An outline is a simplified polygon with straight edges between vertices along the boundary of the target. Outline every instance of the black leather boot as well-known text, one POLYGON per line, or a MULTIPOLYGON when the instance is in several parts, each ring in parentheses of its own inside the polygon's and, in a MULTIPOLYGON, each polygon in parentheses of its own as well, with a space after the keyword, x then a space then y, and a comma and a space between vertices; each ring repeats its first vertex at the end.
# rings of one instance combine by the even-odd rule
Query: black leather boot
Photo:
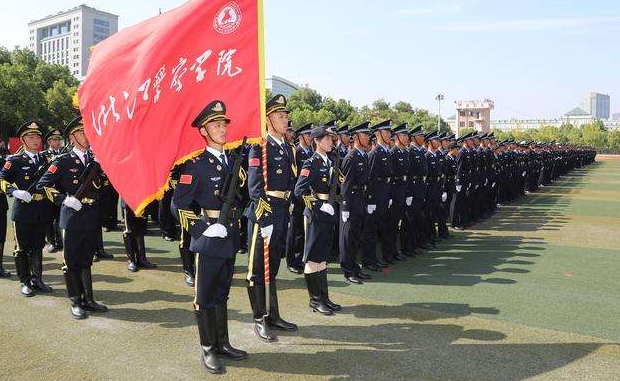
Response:
POLYGON ((201 350, 201 361, 206 370, 211 373, 218 374, 222 373, 223 369, 221 364, 216 354, 215 348, 216 346, 216 324, 215 322, 214 309, 208 310, 199 310, 195 311, 199 334, 201 350))
POLYGON ((146 268, 147 269, 151 269, 156 268, 156 264, 152 263, 147 259, 146 254, 146 249, 143 234, 134 238, 137 245, 137 253, 136 251, 137 259, 137 263, 138 267, 146 268))
POLYGON ((31 285, 31 281, 30 266, 28 258, 24 252, 20 251, 16 251, 14 254, 14 258, 16 270, 18 276, 20 280, 20 290, 23 296, 27 297, 31 297, 35 295, 35 293, 31 285))
POLYGON ((327 269, 326 269, 319 272, 320 276, 319 278, 321 282, 321 287, 323 296, 324 304, 332 310, 337 312, 342 310, 341 306, 335 303, 334 303, 329 299, 328 288, 327 269))
POLYGON ((298 327, 296 324, 288 322, 281 318, 279 312, 279 306, 277 294, 277 284, 275 279, 270 282, 270 309, 269 314, 267 318, 267 322, 270 328, 282 331, 297 331, 298 327))
POLYGON ((254 325, 254 331, 259 338, 260 339, 267 342, 272 342, 277 341, 277 335, 270 330, 266 322, 266 309, 265 288, 264 284, 254 284, 256 285, 247 287, 250 302, 253 313, 254 325))
POLYGON ((101 313, 109 311, 106 306, 96 302, 93 295, 92 280, 91 267, 80 269, 80 276, 82 291, 82 306, 84 310, 94 312, 101 313))
POLYGON ((3 256, 4 246, 4 242, 0 241, 0 278, 6 278, 11 277, 11 273, 3 268, 3 256))
POLYGON ((32 252, 30 260, 31 272, 32 276, 31 283, 33 289, 42 293, 50 293, 54 290, 43 282, 42 277, 43 266, 42 265, 42 251, 36 251, 32 252))
POLYGON ((309 307, 312 312, 318 312, 326 316, 333 315, 333 310, 328 307, 324 302, 322 292, 320 276, 318 272, 314 272, 316 273, 304 274, 306 283, 310 298, 309 307))
POLYGON ((247 352, 235 348, 229 343, 227 308, 227 302, 215 306, 215 316, 217 331, 217 341, 216 350, 218 354, 226 357, 232 360, 241 360, 247 358, 248 356, 247 352))
POLYGON ((179 247, 179 252, 182 262, 183 267, 183 271, 185 278, 185 282, 188 286, 193 287, 195 283, 195 260, 194 253, 187 248, 184 248, 182 244, 179 247))
POLYGON ((97 246, 95 253, 95 258, 100 259, 112 259, 114 258, 112 254, 107 253, 104 249, 103 237, 103 233, 102 229, 99 229, 98 241, 97 246))
POLYGON ((81 283, 78 271, 74 270, 63 269, 67 291, 68 296, 70 301, 70 308, 71 316, 75 319, 80 320, 89 317, 82 307, 80 294, 81 292, 81 283))
POLYGON ((135 246, 133 243, 134 238, 132 233, 124 233, 123 236, 124 243, 127 254, 128 264, 127 268, 131 272, 137 272, 138 270, 137 261, 136 257, 135 246))

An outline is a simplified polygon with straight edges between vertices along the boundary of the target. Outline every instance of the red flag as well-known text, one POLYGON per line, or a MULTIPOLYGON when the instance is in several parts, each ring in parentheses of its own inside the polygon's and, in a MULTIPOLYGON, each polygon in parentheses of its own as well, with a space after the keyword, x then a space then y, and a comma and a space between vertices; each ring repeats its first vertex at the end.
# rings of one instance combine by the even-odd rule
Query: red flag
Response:
POLYGON ((217 99, 224 101, 227 107, 227 114, 232 120, 228 132, 229 148, 239 145, 243 136, 248 136, 250 142, 259 142, 264 124, 264 64, 262 0, 193 0, 170 11, 123 30, 95 46, 90 61, 88 75, 78 91, 81 112, 87 137, 99 162, 119 194, 136 213, 140 214, 150 202, 161 197, 168 186, 169 172, 173 166, 199 154, 206 144, 190 124, 208 102, 217 99))

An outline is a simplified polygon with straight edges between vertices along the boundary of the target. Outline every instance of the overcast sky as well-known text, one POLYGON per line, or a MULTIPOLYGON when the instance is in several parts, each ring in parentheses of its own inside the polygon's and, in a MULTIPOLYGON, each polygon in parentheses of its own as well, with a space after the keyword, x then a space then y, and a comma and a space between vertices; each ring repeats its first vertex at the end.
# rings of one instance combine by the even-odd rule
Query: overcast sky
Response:
MULTIPOLYGON (((279 75, 300 84, 308 84, 324 95, 351 100, 354 105, 368 104, 379 97, 391 102, 406 100, 416 106, 437 110, 436 93, 446 93, 441 113, 445 118, 454 114, 453 101, 486 98, 496 101, 492 118, 539 118, 556 117, 579 105, 582 95, 591 90, 611 95, 612 112, 620 112, 620 3, 612 0, 544 0, 400 0, 378 1, 344 0, 264 0, 267 75, 279 75)), ((27 22, 78 5, 75 1, 22 0, 2 2, 0 44, 9 47, 26 44, 28 35, 27 22)), ((128 26, 181 4, 180 0, 133 1, 119 0, 90 0, 87 5, 119 15, 120 28, 128 26)))

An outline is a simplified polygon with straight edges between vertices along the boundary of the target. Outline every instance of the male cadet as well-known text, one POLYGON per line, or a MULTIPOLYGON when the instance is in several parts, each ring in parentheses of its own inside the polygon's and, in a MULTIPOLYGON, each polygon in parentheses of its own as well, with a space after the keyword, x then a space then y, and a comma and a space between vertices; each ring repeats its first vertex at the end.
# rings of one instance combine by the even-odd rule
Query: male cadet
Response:
POLYGON ((426 178, 428 170, 428 166, 426 161, 424 145, 424 133, 421 126, 418 126, 409 131, 409 138, 411 143, 408 151, 409 157, 409 170, 407 176, 407 186, 405 210, 405 216, 402 222, 400 238, 401 246, 401 251, 407 256, 412 256, 416 254, 416 248, 424 248, 426 242, 421 233, 426 230, 422 225, 424 220, 423 215, 423 206, 425 202, 426 194, 426 178))
POLYGON ((348 131, 349 127, 348 123, 336 128, 336 132, 338 136, 338 143, 335 149, 342 159, 347 155, 349 149, 350 141, 350 136, 348 131))
MULTIPOLYGON (((46 250, 51 253, 63 250, 61 231, 59 227, 59 222, 60 208, 55 206, 54 209, 54 217, 52 222, 47 227, 47 233, 46 231, 48 245, 46 250)), ((62 145, 63 141, 62 133, 59 129, 51 128, 45 134, 43 139, 47 144, 47 149, 41 153, 47 156, 47 160, 51 162, 62 153, 63 149, 62 145)))
POLYGON ((278 273, 281 259, 284 255, 289 218, 290 197, 295 184, 293 169, 295 164, 291 148, 282 140, 288 126, 288 112, 286 108, 286 98, 279 93, 266 103, 267 127, 267 137, 262 144, 253 146, 250 150, 248 160, 248 186, 251 202, 245 212, 248 219, 249 256, 248 261, 247 288, 254 319, 254 331, 262 341, 274 342, 278 337, 270 330, 296 331, 298 326, 282 319, 279 312, 276 277, 278 273), (270 285, 270 308, 267 312, 264 272, 264 239, 269 247, 270 285), (266 178, 263 177, 263 170, 266 174, 266 178))
POLYGON ((390 182, 390 198, 392 201, 387 221, 388 247, 382 249, 385 261, 391 264, 396 260, 404 261, 407 258, 399 252, 397 245, 401 221, 404 217, 406 206, 410 206, 413 200, 413 196, 407 195, 407 191, 409 166, 409 153, 406 148, 409 144, 408 123, 402 123, 392 128, 391 132, 394 141, 394 145, 390 150, 390 155, 392 171, 390 182))
POLYGON ((453 187, 454 177, 451 178, 452 182, 448 185, 448 175, 453 175, 451 172, 451 168, 447 168, 450 164, 447 157, 449 152, 449 147, 453 144, 454 135, 447 132, 439 136, 440 140, 440 146, 437 151, 441 160, 442 182, 442 187, 443 191, 441 197, 440 210, 438 222, 438 234, 440 238, 446 239, 450 237, 446 221, 449 217, 449 212, 452 194, 448 189, 449 187, 453 187))
POLYGON ((45 237, 46 227, 53 221, 53 207, 42 192, 37 191, 34 187, 42 167, 46 167, 48 163, 47 157, 40 152, 41 146, 41 132, 38 125, 30 120, 19 126, 16 132, 22 144, 23 152, 9 157, 0 173, 0 184, 3 192, 16 199, 13 205, 12 218, 14 224, 15 244, 14 257, 16 269, 21 285, 21 293, 27 297, 34 296, 35 290, 45 293, 53 290, 42 281, 42 250, 45 245, 45 237))
POLYGON ((99 234, 101 228, 99 194, 102 179, 101 170, 92 155, 82 122, 82 117, 78 116, 65 126, 64 132, 73 147, 72 151, 57 157, 36 185, 36 190, 44 190, 48 198, 56 205, 61 206, 59 227, 63 229, 64 249, 64 272, 68 296, 71 304, 71 316, 76 319, 83 319, 87 317, 86 311, 97 312, 106 312, 108 308, 96 302, 93 296, 91 268, 99 234), (76 193, 81 186, 84 179, 82 175, 86 169, 95 171, 90 183, 86 184, 87 190, 79 199, 75 197, 76 193))
POLYGON ((346 281, 353 284, 363 284, 362 279, 368 279, 372 277, 362 272, 360 267, 356 261, 356 256, 361 246, 363 239, 363 225, 367 209, 366 200, 366 189, 369 175, 368 156, 366 152, 369 148, 370 122, 365 122, 349 129, 353 142, 353 147, 344 158, 341 165, 341 170, 344 180, 341 186, 341 193, 342 201, 340 207, 341 211, 339 245, 339 261, 346 281))
MULTIPOLYGON (((0 278, 7 278, 11 277, 11 273, 3 268, 3 263, 4 245, 6 241, 7 224, 7 220, 8 204, 6 195, 4 191, 0 190, 0 278)), ((6 160, 1 152, 0 155, 0 169, 6 164, 6 160)), ((1 144, 0 147, 1 150, 1 144)))
MULTIPOLYGON (((296 274, 302 274, 304 267, 302 259, 303 255, 304 236, 303 219, 304 204, 302 199, 294 198, 292 201, 292 210, 286 240, 286 254, 287 266, 290 271, 296 274)), ((304 161, 313 156, 312 143, 310 136, 310 131, 315 126, 311 123, 297 129, 295 133, 299 141, 298 145, 294 150, 297 170, 302 168, 304 161)))
POLYGON ((428 236, 431 244, 435 244, 438 234, 436 228, 436 224, 439 220, 440 209, 440 205, 442 197, 443 187, 442 181, 443 175, 442 171, 443 163, 443 157, 437 152, 440 145, 439 137, 434 131, 426 135, 427 145, 427 151, 425 155, 428 163, 427 190, 426 214, 428 219, 428 236))
POLYGON ((392 202, 390 198, 390 179, 392 172, 392 168, 390 159, 389 144, 391 137, 391 120, 387 120, 374 125, 371 129, 376 138, 376 146, 369 154, 369 178, 367 186, 367 204, 363 232, 362 259, 362 266, 374 272, 389 266, 386 262, 378 261, 375 253, 377 241, 380 237, 382 250, 385 254, 389 243, 388 223, 389 212, 392 202))
POLYGON ((197 252, 194 307, 199 332, 201 351, 201 361, 208 372, 221 373, 223 369, 218 356, 222 356, 234 360, 247 359, 247 352, 233 348, 229 341, 227 317, 227 302, 234 269, 235 256, 239 247, 239 229, 238 220, 242 213, 236 196, 232 206, 232 214, 225 222, 220 215, 224 202, 222 193, 228 178, 241 175, 233 172, 233 161, 223 152, 230 120, 226 115, 226 108, 224 102, 215 100, 208 104, 191 124, 196 127, 207 146, 204 152, 197 157, 186 162, 181 169, 179 180, 173 195, 173 203, 178 207, 179 219, 182 227, 188 230, 191 237, 190 250, 197 252), (201 209, 201 217, 193 211, 194 206, 201 209))

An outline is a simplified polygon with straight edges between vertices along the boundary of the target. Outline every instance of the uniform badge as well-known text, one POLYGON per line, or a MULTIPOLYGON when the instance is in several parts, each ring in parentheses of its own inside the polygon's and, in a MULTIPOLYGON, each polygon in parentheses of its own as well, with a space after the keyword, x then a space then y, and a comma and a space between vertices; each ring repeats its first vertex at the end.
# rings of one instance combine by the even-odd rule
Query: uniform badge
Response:
POLYGON ((219 190, 215 190, 214 193, 215 196, 219 196, 220 194, 220 190, 218 189, 219 190))
POLYGON ((301 170, 300 175, 300 176, 307 177, 310 175, 310 170, 307 168, 305 168, 301 170))
POLYGON ((209 162, 212 163, 214 163, 214 160, 211 158, 209 158, 209 162))
POLYGON ((184 174, 180 176, 179 183, 182 184, 190 185, 192 182, 192 175, 191 175, 184 174))
POLYGON ((76 179, 75 179, 71 182, 74 184, 78 184, 79 181, 76 179))
POLYGON ((282 169, 277 169, 276 172, 278 174, 282 174, 283 173, 282 169))
POLYGON ((323 182, 327 182, 327 178, 325 177, 323 177, 322 180, 323 182))
POLYGON ((222 169, 222 166, 221 165, 217 165, 216 169, 219 171, 223 170, 222 169))
POLYGON ((48 172, 53 173, 51 174, 56 173, 57 169, 58 168, 54 165, 50 165, 48 169, 48 172))
POLYGON ((8 161, 4 164, 4 169, 8 170, 10 169, 12 164, 10 163, 12 162, 8 161))
POLYGON ((29 180, 31 178, 27 175, 25 176, 24 177, 25 180, 29 180))
POLYGON ((282 155, 284 154, 283 150, 279 150, 279 154, 282 155))
POLYGON ((33 164, 33 161, 32 160, 28 160, 29 165, 30 164, 33 164))
POLYGON ((80 164, 82 162, 78 159, 75 160, 76 164, 80 164))
POLYGON ((249 166, 252 167, 256 167, 260 166, 260 159, 258 158, 253 158, 249 159, 249 166))

